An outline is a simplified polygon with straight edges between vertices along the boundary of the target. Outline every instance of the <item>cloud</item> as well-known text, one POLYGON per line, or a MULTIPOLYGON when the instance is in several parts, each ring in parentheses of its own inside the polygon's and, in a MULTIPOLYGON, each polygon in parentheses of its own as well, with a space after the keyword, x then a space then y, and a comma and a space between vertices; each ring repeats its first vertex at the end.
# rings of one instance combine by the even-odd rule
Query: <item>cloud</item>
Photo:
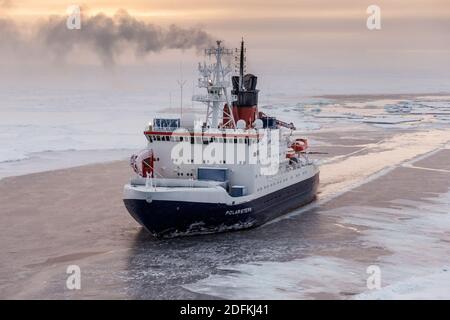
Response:
POLYGON ((192 49, 200 50, 213 44, 212 37, 205 31, 198 27, 184 28, 176 25, 172 25, 166 28, 139 20, 132 16, 123 10, 119 10, 113 17, 101 13, 93 16, 81 16, 81 30, 71 30, 66 27, 67 17, 59 16, 53 16, 41 21, 26 32, 11 20, 5 19, 0 19, 0 32, 2 36, 2 43, 0 43, 0 50, 8 49, 16 50, 20 48, 26 52, 39 52, 39 55, 44 54, 63 60, 73 59, 73 53, 85 50, 96 55, 102 62, 106 66, 114 65, 119 57, 130 49, 138 59, 146 56, 151 53, 160 52, 167 49, 179 49, 183 50, 192 49))
POLYGON ((0 7, 7 8, 11 7, 12 5, 12 1, 10 0, 0 0, 0 7))

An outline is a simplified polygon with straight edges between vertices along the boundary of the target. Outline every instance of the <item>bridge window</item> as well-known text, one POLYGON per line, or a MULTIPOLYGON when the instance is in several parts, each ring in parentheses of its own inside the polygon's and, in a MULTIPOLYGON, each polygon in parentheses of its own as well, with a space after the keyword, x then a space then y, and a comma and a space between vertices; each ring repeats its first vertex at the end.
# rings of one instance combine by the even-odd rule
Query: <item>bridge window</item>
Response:
POLYGON ((157 118, 153 120, 153 126, 158 129, 168 131, 168 130, 172 130, 172 131, 180 127, 180 119, 171 119, 157 118))

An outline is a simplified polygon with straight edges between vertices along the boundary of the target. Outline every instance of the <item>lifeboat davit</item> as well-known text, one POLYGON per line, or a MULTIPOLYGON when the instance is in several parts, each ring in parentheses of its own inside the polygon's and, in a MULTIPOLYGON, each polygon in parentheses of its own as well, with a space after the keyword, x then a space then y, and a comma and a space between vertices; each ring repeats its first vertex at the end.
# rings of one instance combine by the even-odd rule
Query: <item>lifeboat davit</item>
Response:
POLYGON ((295 151, 291 148, 288 148, 286 152, 286 158, 289 159, 294 158, 296 155, 295 151))
POLYGON ((154 176, 154 156, 152 148, 147 150, 143 150, 138 154, 133 154, 130 159, 130 166, 134 169, 135 173, 142 177, 147 178, 145 177, 153 178, 154 176))

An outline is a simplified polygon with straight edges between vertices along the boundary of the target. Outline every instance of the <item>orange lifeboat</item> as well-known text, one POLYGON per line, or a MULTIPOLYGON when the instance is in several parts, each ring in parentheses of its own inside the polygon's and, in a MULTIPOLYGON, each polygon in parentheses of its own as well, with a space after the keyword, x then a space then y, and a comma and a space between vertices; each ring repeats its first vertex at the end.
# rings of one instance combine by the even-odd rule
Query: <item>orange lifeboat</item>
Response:
POLYGON ((296 140, 291 146, 291 147, 294 151, 298 153, 300 152, 304 152, 308 147, 308 143, 307 139, 299 138, 301 139, 296 139, 296 140))

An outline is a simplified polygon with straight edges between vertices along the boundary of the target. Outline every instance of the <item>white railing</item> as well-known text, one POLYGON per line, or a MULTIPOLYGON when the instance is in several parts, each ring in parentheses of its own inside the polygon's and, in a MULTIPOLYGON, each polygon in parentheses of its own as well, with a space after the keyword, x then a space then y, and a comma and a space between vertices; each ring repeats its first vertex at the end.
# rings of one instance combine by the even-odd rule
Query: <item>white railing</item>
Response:
POLYGON ((226 101, 225 97, 217 95, 194 95, 192 98, 193 101, 202 102, 226 102, 226 101))

